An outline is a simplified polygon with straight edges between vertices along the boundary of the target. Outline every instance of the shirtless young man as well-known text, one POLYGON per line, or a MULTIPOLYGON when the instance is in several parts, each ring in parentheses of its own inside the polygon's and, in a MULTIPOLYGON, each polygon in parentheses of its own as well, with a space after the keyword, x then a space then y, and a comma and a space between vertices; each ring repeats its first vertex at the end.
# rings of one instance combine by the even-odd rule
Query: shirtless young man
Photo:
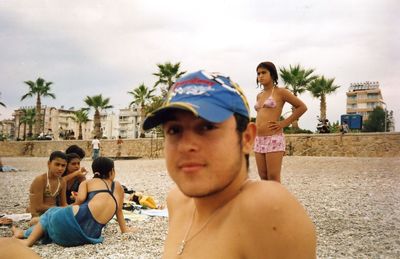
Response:
POLYGON ((247 101, 239 86, 226 77, 201 71, 186 75, 177 81, 171 88, 165 104, 146 118, 142 127, 147 130, 161 124, 165 135, 165 155, 168 172, 176 185, 170 192, 167 199, 169 215, 169 228, 164 250, 164 258, 316 258, 316 235, 314 226, 301 205, 283 186, 274 181, 256 181, 248 179, 248 156, 251 151, 256 132, 255 124, 249 122, 249 110, 247 101))
POLYGON ((55 151, 50 154, 48 165, 48 171, 45 173, 36 177, 33 181, 30 187, 30 202, 27 211, 31 213, 33 217, 38 217, 50 208, 56 206, 57 196, 60 196, 60 206, 66 206, 66 184, 62 177, 67 165, 67 158, 64 152, 59 151, 55 151))

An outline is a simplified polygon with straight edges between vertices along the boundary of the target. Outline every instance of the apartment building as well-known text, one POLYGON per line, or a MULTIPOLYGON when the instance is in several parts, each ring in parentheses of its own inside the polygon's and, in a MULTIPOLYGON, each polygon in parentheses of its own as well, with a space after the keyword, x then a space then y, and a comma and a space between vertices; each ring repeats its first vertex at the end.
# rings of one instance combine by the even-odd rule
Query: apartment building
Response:
POLYGON ((119 131, 118 136, 121 136, 122 139, 131 138, 130 139, 139 137, 140 117, 140 109, 134 107, 132 108, 119 109, 119 131))
POLYGON ((369 114, 373 111, 375 107, 381 107, 386 109, 381 92, 379 86, 379 82, 375 82, 365 81, 367 82, 355 83, 351 83, 351 84, 347 93, 346 92, 347 98, 346 114, 358 114, 362 115, 364 121, 368 119, 369 114))
POLYGON ((10 137, 15 135, 15 131, 14 122, 13 120, 4 120, 0 122, 0 138, 3 139, 1 138, 9 139, 10 137))
MULTIPOLYGON (((66 109, 62 105, 59 110, 51 106, 49 117, 45 116, 45 129, 46 129, 45 133, 51 131, 54 135, 54 140, 69 139, 78 139, 79 133, 79 123, 74 120, 76 111, 72 108, 66 109)), ((89 117, 89 122, 81 124, 82 130, 82 139, 88 139, 92 138, 93 121, 89 117)))
POLYGON ((117 139, 118 137, 118 128, 119 130, 118 116, 114 113, 112 112, 108 114, 107 111, 101 111, 100 114, 101 129, 102 135, 103 138, 112 139, 117 139))
MULTIPOLYGON (((119 109, 119 115, 113 112, 101 111, 100 113, 101 129, 103 138, 112 139, 116 139, 120 136, 125 139, 138 138, 140 133, 140 109, 136 107, 119 109)), ((79 125, 74 119, 74 108, 66 109, 62 106, 58 109, 54 107, 42 106, 42 124, 39 134, 52 136, 53 140, 74 139, 78 139, 79 131, 79 125)), ((4 120, 0 122, 0 133, 5 137, 9 139, 18 140, 26 139, 31 131, 32 135, 36 134, 33 124, 31 129, 23 120, 24 114, 26 109, 33 109, 36 107, 22 107, 14 111, 13 116, 13 120, 4 120)), ((94 130, 93 115, 89 115, 89 121, 82 124, 82 139, 87 140, 92 139, 94 135, 94 130)))
MULTIPOLYGON (((52 107, 43 106, 41 111, 42 117, 42 123, 40 131, 38 134, 42 134, 52 136, 54 140, 69 139, 77 139, 79 134, 79 124, 73 119, 75 110, 73 109, 65 109, 62 105, 60 109, 52 107)), ((19 109, 14 111, 13 115, 14 119, 13 122, 14 134, 10 135, 13 140, 23 139, 26 138, 29 132, 29 126, 23 122, 24 110, 29 109, 33 109, 36 107, 22 107, 19 109)), ((82 125, 82 131, 83 139, 90 139, 92 136, 92 132, 93 124, 91 120, 90 121, 82 125)), ((34 126, 33 125, 31 134, 36 134, 34 126)))

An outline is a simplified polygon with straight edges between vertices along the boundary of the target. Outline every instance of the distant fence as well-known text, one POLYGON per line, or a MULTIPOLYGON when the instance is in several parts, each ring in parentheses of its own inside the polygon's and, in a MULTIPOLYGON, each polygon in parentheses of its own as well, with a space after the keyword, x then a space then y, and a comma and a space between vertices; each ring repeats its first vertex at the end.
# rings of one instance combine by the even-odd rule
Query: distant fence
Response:
MULTIPOLYGON (((286 135, 286 155, 301 156, 333 156, 356 157, 400 157, 400 132, 392 133, 350 133, 343 135, 334 133, 332 134, 290 134, 286 135)), ((0 142, 0 156, 23 156, 46 157, 54 150, 64 150, 70 145, 75 144, 84 149, 89 158, 91 154, 91 141, 77 140, 68 140, 66 141, 6 141, 0 142)), ((101 140, 101 155, 111 157, 117 157, 119 150, 121 158, 158 158, 163 157, 163 138, 145 138, 143 139, 124 139, 120 150, 118 149, 117 140, 101 140)))

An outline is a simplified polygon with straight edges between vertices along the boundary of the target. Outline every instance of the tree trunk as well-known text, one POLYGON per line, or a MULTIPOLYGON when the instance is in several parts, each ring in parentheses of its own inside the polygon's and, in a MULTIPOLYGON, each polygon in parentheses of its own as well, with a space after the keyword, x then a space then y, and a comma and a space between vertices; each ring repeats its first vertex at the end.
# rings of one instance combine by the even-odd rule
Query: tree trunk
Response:
POLYGON ((19 121, 17 133, 17 140, 20 139, 20 130, 21 122, 19 121))
POLYGON ((82 123, 79 123, 79 129, 78 140, 82 140, 83 136, 82 138, 82 123))
MULTIPOLYGON (((297 130, 298 128, 299 130, 298 121, 299 120, 294 120, 291 125, 292 125, 292 128, 297 130)), ((292 108, 292 114, 293 112, 295 109, 296 108, 292 106, 291 110, 292 108)))
POLYGON ((94 127, 95 137, 96 135, 98 139, 101 139, 102 136, 101 127, 100 113, 98 109, 95 110, 94 119, 94 127))
POLYGON ((26 123, 24 123, 24 128, 23 132, 24 130, 23 135, 23 139, 25 142, 26 138, 26 123))
POLYGON ((36 138, 41 132, 41 103, 40 96, 41 95, 37 94, 36 108, 35 121, 35 130, 34 137, 36 138))
POLYGON ((144 106, 141 106, 140 111, 140 122, 138 132, 139 139, 140 138, 144 137, 144 132, 142 132, 142 128, 144 119, 145 117, 144 110, 144 106))
POLYGON ((322 121, 325 121, 326 117, 326 98, 325 94, 321 94, 320 105, 320 117, 322 121))
MULTIPOLYGON (((34 138, 33 134, 32 130, 33 132, 33 125, 31 124, 29 124, 29 125, 28 129, 29 127, 28 132, 28 136, 32 138, 33 136, 34 138)), ((35 135, 35 137, 37 136, 39 135, 35 135)))

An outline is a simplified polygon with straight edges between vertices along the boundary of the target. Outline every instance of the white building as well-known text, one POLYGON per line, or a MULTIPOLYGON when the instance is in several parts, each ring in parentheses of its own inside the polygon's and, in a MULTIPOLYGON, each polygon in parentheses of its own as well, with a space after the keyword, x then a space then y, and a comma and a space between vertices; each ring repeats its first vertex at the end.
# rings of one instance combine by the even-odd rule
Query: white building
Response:
MULTIPOLYGON (((109 114, 105 111, 100 111, 101 129, 103 138, 112 139, 116 139, 120 136, 125 139, 139 138, 140 129, 140 109, 134 107, 132 108, 128 108, 120 109, 118 115, 113 112, 109 114)), ((74 120, 75 116, 75 111, 73 108, 65 109, 62 105, 60 109, 53 107, 49 107, 43 106, 42 111, 42 118, 41 133, 45 135, 52 135, 54 140, 71 139, 78 139, 79 131, 79 124, 74 120)), ((9 122, 3 121, 3 125, 1 125, 0 130, 3 134, 8 136, 15 140, 22 139, 27 136, 28 126, 21 122, 21 118, 25 115, 23 109, 32 108, 35 107, 23 107, 13 112, 14 119, 9 122)), ((93 115, 90 115, 88 123, 82 123, 82 139, 87 140, 92 139, 94 135, 94 130, 93 115)), ((34 135, 34 125, 32 128, 34 135)))
POLYGON ((118 138, 118 116, 113 113, 109 114, 108 115, 106 111, 101 111, 100 114, 101 127, 102 135, 103 138, 111 139, 115 139, 118 138))
POLYGON ((119 131, 118 135, 122 137, 123 139, 130 138, 138 138, 139 136, 140 117, 140 113, 138 109, 134 107, 130 108, 120 109, 119 114, 119 131))

